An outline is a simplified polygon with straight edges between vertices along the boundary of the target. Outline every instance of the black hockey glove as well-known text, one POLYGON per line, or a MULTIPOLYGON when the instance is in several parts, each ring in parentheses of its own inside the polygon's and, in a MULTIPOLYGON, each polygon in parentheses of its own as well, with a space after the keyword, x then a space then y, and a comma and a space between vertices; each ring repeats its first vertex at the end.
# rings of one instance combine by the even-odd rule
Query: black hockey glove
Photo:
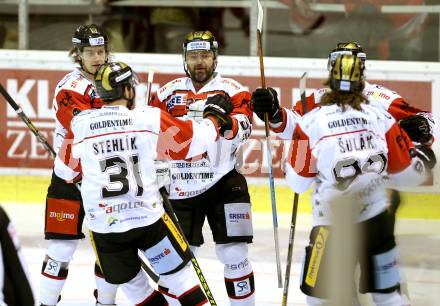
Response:
POLYGON ((400 126, 408 135, 412 141, 420 143, 428 143, 432 139, 432 135, 428 120, 424 116, 420 115, 413 115, 402 119, 398 122, 400 126))
POLYGON ((216 119, 219 127, 219 131, 222 136, 224 136, 224 133, 229 130, 232 130, 232 118, 228 115, 232 112, 233 106, 229 97, 219 94, 217 94, 208 98, 205 104, 205 107, 203 113, 203 118, 206 118, 208 116, 214 116, 216 119))
POLYGON ((278 123, 282 121, 282 115, 281 110, 278 99, 277 92, 272 88, 268 87, 267 89, 261 88, 257 88, 252 94, 252 100, 251 98, 253 110, 262 121, 266 120, 265 119, 265 113, 268 113, 269 121, 272 123, 278 123))
POLYGON ((421 145, 422 146, 416 146, 415 149, 415 155, 422 160, 426 168, 431 169, 436 165, 436 158, 435 154, 431 148, 430 147, 421 145))

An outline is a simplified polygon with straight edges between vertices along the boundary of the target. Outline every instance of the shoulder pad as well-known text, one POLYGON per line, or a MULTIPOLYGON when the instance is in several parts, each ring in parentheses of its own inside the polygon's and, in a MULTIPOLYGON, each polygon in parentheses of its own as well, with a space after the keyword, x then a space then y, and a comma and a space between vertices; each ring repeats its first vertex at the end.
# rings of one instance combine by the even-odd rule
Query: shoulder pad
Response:
POLYGON ((87 110, 83 110, 76 114, 75 117, 80 117, 88 115, 92 110, 93 112, 93 109, 85 109, 87 110))
POLYGON ((380 85, 374 84, 370 84, 364 88, 363 93, 370 101, 377 101, 386 102, 390 103, 396 99, 401 97, 398 93, 380 85))
POLYGON ((331 88, 322 88, 315 90, 313 93, 315 101, 315 105, 316 104, 320 103, 320 101, 323 95, 331 90, 329 89, 331 88))
POLYGON ((157 109, 159 108, 148 105, 143 105, 138 107, 137 107, 133 109, 133 112, 148 112, 152 110, 150 109, 157 109))
POLYGON ((90 112, 92 110, 86 110, 82 111, 72 118, 71 123, 71 127, 75 127, 76 126, 85 120, 87 120, 86 117, 90 112))
POLYGON ((377 116, 378 120, 385 121, 392 121, 396 120, 394 118, 386 109, 377 107, 376 106, 367 104, 362 106, 364 110, 369 111, 367 112, 373 113, 377 116))
POLYGON ((58 91, 64 89, 76 92, 82 95, 84 95, 90 85, 94 85, 90 81, 83 76, 81 74, 78 69, 75 69, 75 70, 68 74, 58 83, 57 88, 58 91))
POLYGON ((163 86, 158 90, 157 89, 157 94, 160 100, 162 101, 174 91, 177 89, 186 89, 185 86, 185 82, 187 79, 187 77, 183 77, 171 81, 166 84, 163 86))
POLYGON ((232 97, 234 95, 239 92, 246 91, 248 91, 249 90, 236 81, 230 78, 221 78, 220 80, 220 84, 222 84, 223 88, 223 89, 228 95, 232 97))

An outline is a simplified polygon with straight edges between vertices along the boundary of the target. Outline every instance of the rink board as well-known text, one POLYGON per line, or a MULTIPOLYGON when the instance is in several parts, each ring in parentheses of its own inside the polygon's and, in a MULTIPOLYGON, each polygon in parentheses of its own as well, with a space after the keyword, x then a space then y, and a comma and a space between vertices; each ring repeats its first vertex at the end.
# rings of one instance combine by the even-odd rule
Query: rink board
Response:
MULTIPOLYGON (((55 51, 36 51, 0 50, 0 82, 17 102, 39 130, 47 137, 49 143, 53 143, 55 124, 53 118, 52 105, 54 89, 58 81, 75 66, 67 58, 67 52, 55 51)), ((370 81, 396 90, 414 106, 432 112, 435 118, 440 121, 440 76, 440 63, 428 62, 405 62, 368 60, 367 65, 367 76, 370 81)), ((54 164, 46 151, 17 116, 11 107, 0 96, 0 171, 0 175, 23 175, 19 173, 4 172, 5 169, 33 170, 38 169, 50 170, 54 164)), ((265 57, 266 83, 278 91, 280 101, 284 107, 291 107, 293 102, 299 99, 299 79, 303 72, 309 72, 306 84, 306 91, 309 95, 313 89, 320 88, 328 75, 326 68, 327 59, 281 58, 265 57)), ((145 105, 146 85, 147 75, 150 69, 156 69, 152 86, 153 92, 171 80, 184 75, 181 55, 116 53, 113 58, 130 64, 140 77, 140 83, 136 88, 137 97, 136 105, 145 105)), ((240 170, 251 178, 266 178, 268 174, 267 147, 265 141, 264 125, 258 118, 254 118, 252 136, 241 149, 240 170)), ((252 90, 260 86, 260 71, 257 57, 220 56, 217 71, 226 77, 230 77, 252 90)), ((282 168, 289 156, 290 142, 276 139, 272 134, 270 142, 272 172, 275 178, 282 179, 284 175, 282 168)), ((433 180, 426 185, 412 189, 410 191, 440 193, 440 164, 434 170, 433 180)), ((434 150, 439 151, 440 141, 434 142, 434 150)), ((392 97, 383 94, 382 99, 388 100, 392 97)))
MULTIPOLYGON (((11 176, 5 175, 0 177, 0 202, 17 203, 36 203, 36 205, 43 205, 45 200, 46 192, 51 178, 47 176, 11 176)), ((402 204, 399 210, 399 217, 410 218, 436 219, 440 219, 440 205, 438 199, 438 194, 426 193, 402 193, 402 204)), ((256 184, 249 184, 249 190, 254 212, 270 212, 271 208, 270 191, 268 185, 263 182, 256 184)), ((290 213, 292 209, 293 197, 293 192, 280 180, 276 188, 277 211, 281 213, 285 212, 290 213)), ((310 199, 311 193, 309 190, 308 192, 300 196, 298 213, 311 213, 310 199)))

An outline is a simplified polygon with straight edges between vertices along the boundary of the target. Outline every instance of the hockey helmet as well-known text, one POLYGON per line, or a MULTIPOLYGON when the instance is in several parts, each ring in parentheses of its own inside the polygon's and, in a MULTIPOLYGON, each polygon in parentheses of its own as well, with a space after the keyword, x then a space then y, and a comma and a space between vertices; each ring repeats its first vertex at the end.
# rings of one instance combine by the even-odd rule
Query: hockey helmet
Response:
POLYGON ((74 47, 80 50, 85 47, 96 46, 105 46, 107 51, 108 39, 108 35, 104 32, 102 28, 95 24, 91 24, 89 25, 82 25, 77 28, 72 38, 72 42, 74 47))
POLYGON ((337 57, 341 55, 353 55, 358 57, 365 63, 366 58, 366 54, 360 44, 356 42, 344 42, 342 43, 338 43, 335 49, 334 49, 329 53, 328 58, 328 70, 330 71, 337 57))
POLYGON ((186 58, 186 53, 192 51, 200 50, 204 50, 213 51, 215 57, 217 57, 218 49, 218 43, 215 38, 213 34, 209 31, 194 31, 187 34, 184 40, 183 47, 183 54, 186 58))
POLYGON ((354 55, 341 55, 336 58, 331 70, 329 80, 331 90, 346 92, 359 92, 363 90, 364 86, 364 64, 362 60, 358 57, 354 55))
POLYGON ((125 84, 132 87, 136 84, 137 80, 136 76, 132 70, 129 66, 122 62, 115 62, 113 63, 108 63, 104 64, 100 67, 95 75, 95 86, 98 94, 104 101, 109 102, 119 99, 123 97, 124 90, 125 84))
POLYGON ((214 64, 213 71, 215 71, 217 64, 218 47, 218 43, 214 36, 211 32, 206 30, 207 31, 194 31, 187 34, 184 40, 183 47, 183 55, 184 69, 187 75, 191 78, 190 72, 188 71, 186 59, 187 52, 202 50, 212 51, 214 55, 214 64))

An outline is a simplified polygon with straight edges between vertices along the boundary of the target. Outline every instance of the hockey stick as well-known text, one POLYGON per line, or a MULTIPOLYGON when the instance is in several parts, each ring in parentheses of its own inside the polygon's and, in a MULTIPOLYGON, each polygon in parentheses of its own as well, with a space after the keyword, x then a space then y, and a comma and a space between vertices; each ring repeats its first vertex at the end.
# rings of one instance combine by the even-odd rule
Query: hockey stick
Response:
POLYGON ((151 68, 148 72, 147 83, 146 100, 147 105, 149 105, 150 100, 151 96, 151 92, 153 81, 155 71, 152 69, 151 68))
MULTIPOLYGON (((267 160, 268 166, 271 197, 272 210, 273 224, 275 247, 276 259, 278 282, 278 287, 281 288, 283 287, 282 282, 282 275, 280 257, 278 234, 278 228, 277 213, 275 193, 273 173, 272 170, 272 156, 270 148, 269 137, 269 122, 268 113, 266 113, 264 123, 265 121, 265 137, 267 149, 267 160)), ((259 0, 257 0, 258 9, 257 26, 258 50, 259 56, 260 70, 260 74, 261 84, 262 88, 266 88, 266 85, 264 71, 263 55, 262 46, 262 34, 263 14, 263 9, 259 0)))
MULTIPOLYGON (((296 223, 297 212, 299 197, 298 193, 294 192, 294 200, 291 220, 289 236, 288 247, 288 252, 286 262, 286 269, 285 280, 284 284, 282 302, 282 306, 287 306, 288 293, 290 280, 290 274, 292 262, 294 239, 296 223)), ((306 96, 305 92, 306 84, 307 73, 306 72, 301 76, 299 85, 301 101, 303 112, 303 116, 307 111, 306 96)))
POLYGON ((190 247, 190 246, 186 238, 182 228, 178 220, 171 203, 169 200, 167 191, 166 191, 165 187, 161 187, 159 190, 162 197, 165 208, 172 222, 176 227, 180 235, 181 243, 186 249, 182 248, 183 252, 187 251, 190 257, 191 262, 198 277, 206 296, 207 296, 210 305, 215 306, 217 305, 215 301, 212 293, 205 278, 196 258, 190 247))
MULTIPOLYGON (((53 160, 56 158, 56 153, 52 147, 48 142, 44 135, 43 136, 26 115, 21 108, 8 93, 0 82, 0 92, 6 100, 11 107, 15 110, 17 114, 28 127, 31 131, 36 137, 37 139, 44 147, 49 153, 53 160)), ((160 277, 150 269, 143 260, 144 259, 140 258, 142 268, 148 274, 151 279, 157 283, 160 277)), ((76 187, 80 190, 79 186, 77 184, 76 187)))

